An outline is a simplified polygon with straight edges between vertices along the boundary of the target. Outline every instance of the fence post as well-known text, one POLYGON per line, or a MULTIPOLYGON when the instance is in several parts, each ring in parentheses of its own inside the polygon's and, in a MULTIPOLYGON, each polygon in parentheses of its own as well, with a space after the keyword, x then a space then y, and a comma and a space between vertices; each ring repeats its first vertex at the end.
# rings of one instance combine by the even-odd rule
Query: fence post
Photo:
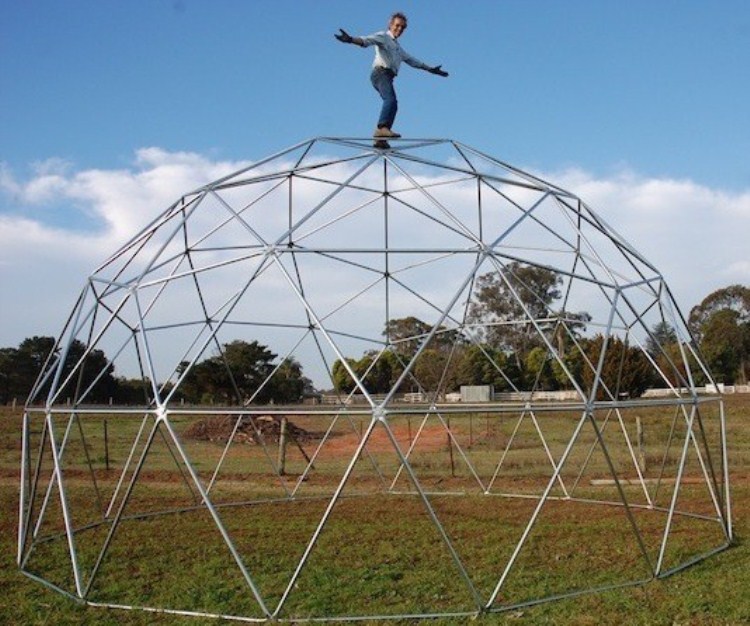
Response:
POLYGON ((636 434, 638 454, 638 460, 641 472, 646 472, 646 458, 644 446, 644 434, 641 416, 636 416, 636 434))
POLYGON ((108 422, 107 418, 104 418, 103 426, 104 432, 104 446, 105 468, 108 472, 110 468, 109 459, 108 432, 108 422))
POLYGON ((280 426, 279 440, 278 459, 279 475, 285 475, 286 442, 287 430, 287 417, 283 416, 281 419, 280 426))
POLYGON ((448 416, 447 421, 447 429, 448 427, 447 438, 448 448, 450 460, 451 474, 452 477, 455 477, 455 468, 452 441, 450 431, 450 419, 448 416))

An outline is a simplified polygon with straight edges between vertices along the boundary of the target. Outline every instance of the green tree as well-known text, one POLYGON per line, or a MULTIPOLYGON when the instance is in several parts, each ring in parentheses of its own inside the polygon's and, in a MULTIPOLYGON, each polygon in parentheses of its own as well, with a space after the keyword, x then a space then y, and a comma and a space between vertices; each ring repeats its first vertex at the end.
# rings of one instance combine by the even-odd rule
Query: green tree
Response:
POLYGON ((19 387, 15 364, 17 356, 17 350, 14 348, 2 348, 0 351, 0 403, 5 404, 12 400, 16 395, 16 391, 19 387))
MULTIPOLYGON (((655 360, 659 368, 670 384, 677 387, 687 386, 691 383, 688 374, 688 367, 692 375, 694 384, 698 385, 705 384, 706 380, 703 371, 699 366, 689 346, 685 344, 681 345, 677 340, 664 345, 662 350, 655 360), (687 358, 687 366, 684 362, 687 358)), ((664 382, 662 378, 655 378, 653 385, 660 386, 664 382)))
POLYGON ((712 359, 721 370, 721 377, 727 382, 731 380, 746 384, 750 375, 750 288, 740 285, 732 285, 713 292, 691 310, 689 318, 689 328, 709 363, 712 359), (720 325, 732 335, 736 343, 733 350, 729 350, 721 334, 715 331, 716 325, 720 325), (731 321, 728 315, 717 319, 713 316, 721 311, 729 311, 736 314, 731 321), (726 367, 736 360, 737 368, 734 373, 727 372, 726 367), (733 357, 729 352, 738 352, 733 357))
POLYGON ((398 353, 410 358, 416 353, 419 347, 429 333, 432 327, 425 322, 413 316, 388 320, 384 328, 383 334, 398 353))
POLYGON ((285 358, 274 373, 270 382, 270 389, 269 393, 274 402, 287 403, 295 403, 301 401, 305 394, 313 391, 312 382, 302 374, 302 367, 294 358, 285 358))
MULTIPOLYGON (((355 387, 355 383, 344 363, 339 358, 333 363, 332 370, 332 380, 334 385, 334 389, 338 392, 347 394, 352 392, 355 387)), ((353 371, 357 374, 357 359, 347 358, 346 362, 353 371)))
POLYGON ((518 368, 522 369, 525 356, 532 347, 544 345, 531 319, 539 320, 539 324, 549 325, 545 320, 555 316, 551 309, 552 303, 562 296, 558 288, 562 283, 562 278, 554 271, 541 267, 514 262, 508 263, 500 272, 490 272, 479 277, 469 311, 469 320, 481 326, 484 341, 493 347, 513 354, 518 368))
POLYGON ((718 380, 730 384, 734 383, 739 373, 744 371, 742 367, 745 355, 743 329, 739 322, 740 315, 736 310, 726 308, 718 310, 711 314, 702 326, 701 350, 711 371, 718 380))
MULTIPOLYGON (((101 349, 87 350, 87 346, 79 340, 73 340, 68 348, 59 378, 59 383, 64 386, 58 390, 58 398, 85 403, 101 403, 106 402, 117 394, 117 383, 113 375, 115 369, 101 349)), ((50 364, 55 367, 62 354, 60 350, 55 348, 55 339, 47 336, 35 336, 23 340, 15 351, 6 352, 6 358, 12 370, 11 379, 12 386, 10 390, 14 398, 26 399, 51 354, 50 364)), ((35 401, 45 401, 54 377, 50 376, 36 393, 35 401)))
POLYGON ((525 387, 529 389, 533 388, 539 390, 553 390, 558 388, 558 384, 553 367, 553 358, 549 350, 539 347, 534 347, 527 353, 524 365, 525 367, 524 377, 526 381, 525 387))
MULTIPOLYGON (((383 334, 393 346, 397 353, 409 359, 413 357, 432 330, 433 326, 413 316, 391 319, 386 323, 383 334)), ((461 345, 465 343, 460 333, 455 330, 440 325, 426 348, 450 351, 456 344, 461 345)))
MULTIPOLYGON (((372 366, 366 380, 366 385, 368 389, 373 389, 373 393, 383 394, 389 392, 397 382, 404 370, 403 358, 398 354, 390 350, 385 350, 377 359, 372 366)), ((409 381, 403 384, 408 387, 409 381)))
MULTIPOLYGON (((649 387, 653 380, 651 363, 640 349, 632 347, 617 337, 610 337, 606 344, 606 350, 601 375, 601 382, 597 389, 597 399, 611 399, 610 394, 616 398, 622 395, 633 398, 638 397, 649 387)), ((605 338, 598 334, 595 338, 582 340, 581 344, 594 369, 585 363, 580 364, 581 379, 588 393, 592 390, 595 376, 594 370, 598 366, 605 338)))
MULTIPOLYGON (((218 353, 194 365, 186 375, 179 390, 191 402, 246 403, 250 401, 259 404, 270 402, 290 402, 299 400, 309 382, 303 375, 301 366, 294 359, 285 359, 274 372, 276 355, 267 347, 256 341, 249 342, 236 340, 222 345, 218 353)), ((187 365, 181 363, 181 370, 187 365)))
MULTIPOLYGON (((562 357, 562 365, 556 358, 551 364, 552 371, 559 389, 574 389, 573 381, 581 381, 585 361, 579 348, 569 348, 562 357)), ((587 340, 581 340, 578 345, 586 344, 587 340)))
POLYGON ((661 321, 653 326, 646 340, 646 348, 649 354, 653 357, 658 357, 662 352, 665 347, 676 342, 677 338, 676 331, 670 324, 665 321, 661 321))
POLYGON ((699 304, 692 308, 689 317, 689 323, 690 329, 696 339, 700 342, 705 331, 705 325, 713 314, 719 310, 730 309, 738 313, 737 321, 741 325, 750 321, 750 288, 740 285, 732 285, 712 292, 699 304))
MULTIPOLYGON (((346 358, 347 362, 368 393, 377 394, 389 393, 403 372, 404 368, 400 356, 390 350, 386 350, 378 356, 377 352, 368 352, 359 359, 346 358)), ((355 383, 343 363, 338 359, 333 363, 332 376, 335 389, 341 393, 351 393, 355 387, 355 383)), ((403 386, 408 387, 408 379, 403 386)))
POLYGON ((456 369, 457 385, 492 385, 496 391, 504 390, 510 387, 505 377, 510 377, 508 359, 504 353, 487 345, 472 345, 465 348, 462 352, 456 369))
POLYGON ((132 404, 147 405, 151 403, 153 396, 150 380, 146 378, 134 378, 116 377, 117 390, 115 396, 116 403, 121 404, 132 404))
POLYGON ((424 391, 442 393, 451 392, 457 388, 457 360, 454 353, 444 350, 432 348, 427 348, 420 354, 414 367, 414 377, 424 391))
POLYGON ((553 333, 554 337, 553 345, 557 352, 557 358, 550 358, 550 366, 554 380, 555 389, 574 389, 573 381, 580 381, 584 362, 581 355, 582 336, 586 329, 586 324, 592 320, 591 316, 586 312, 572 313, 563 311, 558 314, 553 333))
MULTIPOLYGON (((17 386, 13 393, 25 399, 31 390, 48 358, 54 350, 56 342, 53 337, 45 336, 34 336, 25 339, 20 343, 16 351, 13 366, 15 370, 15 378, 17 386)), ((38 400, 45 400, 51 381, 37 395, 38 400)), ((71 367, 64 367, 61 380, 65 379, 71 367)), ((72 354, 66 360, 70 362, 72 354)))
POLYGON ((196 364, 186 373, 179 387, 179 393, 184 396, 187 401, 194 403, 222 403, 226 404, 232 401, 239 403, 241 399, 233 388, 232 381, 227 372, 226 367, 221 361, 220 357, 212 357, 196 364))
MULTIPOLYGON (((418 367, 430 385, 435 384, 435 369, 441 366, 433 360, 440 353, 439 362, 448 363, 448 355, 465 345, 465 340, 459 331, 440 325, 427 345, 423 345, 434 327, 415 316, 390 319, 386 324, 383 332, 388 348, 381 353, 374 351, 368 352, 358 359, 346 358, 347 363, 368 393, 379 394, 388 393, 402 375, 405 367, 414 357, 419 350, 423 350, 419 359, 414 365, 397 391, 415 390, 426 383, 419 381, 418 367)), ((355 383, 342 361, 338 359, 333 363, 331 375, 334 387, 339 393, 351 393, 355 387, 355 383)))
POLYGON ((254 396, 259 403, 271 399, 273 389, 268 379, 274 368, 273 362, 277 355, 265 346, 256 341, 248 342, 240 340, 235 340, 224 345, 223 361, 239 391, 242 400, 246 401, 254 396))

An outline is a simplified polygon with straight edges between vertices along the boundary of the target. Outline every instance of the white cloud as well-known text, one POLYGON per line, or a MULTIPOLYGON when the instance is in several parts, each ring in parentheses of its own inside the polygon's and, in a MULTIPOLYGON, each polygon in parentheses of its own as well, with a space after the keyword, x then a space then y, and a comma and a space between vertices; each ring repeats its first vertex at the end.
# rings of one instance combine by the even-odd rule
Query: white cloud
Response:
POLYGON ((545 178, 577 194, 662 272, 682 308, 688 309, 714 290, 732 283, 750 284, 750 267, 747 234, 750 230, 750 192, 733 193, 719 189, 714 189, 690 180, 650 178, 626 170, 609 178, 597 178, 580 169, 547 174, 545 178))
POLYGON ((41 176, 58 174, 63 175, 68 173, 72 169, 73 165, 70 161, 56 157, 53 157, 42 161, 38 161, 32 164, 32 168, 37 176, 41 176))
POLYGON ((30 205, 44 204, 54 199, 64 192, 66 184, 65 177, 71 166, 68 162, 58 158, 52 158, 47 160, 34 163, 30 166, 33 172, 32 178, 24 183, 18 182, 10 170, 4 163, 0 168, 0 190, 9 195, 21 204, 30 205))
POLYGON ((55 158, 32 166, 33 175, 23 181, 5 165, 0 163, 0 283, 3 287, 5 303, 0 328, 0 346, 15 346, 26 337, 38 334, 57 334, 76 296, 93 269, 184 193, 245 166, 246 162, 214 161, 192 153, 172 153, 156 148, 138 150, 133 167, 116 170, 74 170, 71 165, 55 158), (66 228, 45 222, 46 213, 39 208, 61 207, 72 215, 82 211, 96 229, 66 228))
POLYGON ((20 195, 23 187, 16 181, 10 168, 4 163, 0 163, 0 189, 6 196, 15 197, 20 195))
MULTIPOLYGON (((37 334, 57 335, 89 273, 182 195, 250 164, 246 162, 219 161, 197 153, 171 152, 155 147, 139 149, 129 168, 76 170, 68 163, 53 159, 34 165, 32 175, 24 181, 0 164, 0 280, 5 295, 14 305, 3 307, 0 346, 15 346, 26 337, 37 334), (29 209, 43 205, 64 206, 85 213, 97 229, 65 228, 45 223, 43 217, 29 218, 29 209)), ((750 261, 747 249, 747 234, 750 230, 750 191, 737 193, 711 188, 693 181, 649 178, 627 169, 607 177, 597 177, 579 168, 556 172, 539 173, 540 177, 577 194, 662 272, 682 308, 687 310, 715 289, 734 283, 750 284, 750 261)), ((287 218, 277 212, 272 216, 260 204, 253 215, 260 219, 259 232, 276 234, 287 218)), ((318 223, 314 218, 303 230, 313 232, 318 223)), ((304 182, 299 182, 295 192, 304 191, 304 182)))
POLYGON ((747 284, 750 280, 750 261, 739 261, 729 264, 724 271, 724 275, 728 276, 733 279, 727 282, 738 282, 747 284))

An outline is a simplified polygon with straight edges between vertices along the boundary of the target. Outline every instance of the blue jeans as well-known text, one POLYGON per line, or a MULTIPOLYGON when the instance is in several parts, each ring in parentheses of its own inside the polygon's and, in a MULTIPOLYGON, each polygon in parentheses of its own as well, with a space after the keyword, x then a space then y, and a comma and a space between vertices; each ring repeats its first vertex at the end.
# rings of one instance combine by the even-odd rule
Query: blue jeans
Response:
POLYGON ((371 74, 371 80, 373 87, 378 91, 383 101, 378 123, 378 127, 384 127, 391 128, 394 122, 398 107, 396 95, 393 84, 395 76, 394 71, 384 68, 374 68, 371 74))

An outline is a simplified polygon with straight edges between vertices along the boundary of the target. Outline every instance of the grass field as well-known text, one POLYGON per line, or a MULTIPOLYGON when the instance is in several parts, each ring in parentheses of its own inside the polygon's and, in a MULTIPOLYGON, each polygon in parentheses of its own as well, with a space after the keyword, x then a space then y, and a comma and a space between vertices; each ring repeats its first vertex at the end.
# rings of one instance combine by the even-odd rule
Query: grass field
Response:
MULTIPOLYGON (((374 432, 368 452, 372 459, 359 460, 339 501, 296 583, 286 615, 309 616, 344 613, 365 603, 372 613, 396 614, 433 610, 471 610, 471 600, 422 502, 415 497, 383 432, 374 432), (379 494, 384 484, 396 487, 386 498, 379 494)), ((476 479, 488 486, 500 451, 511 440, 494 492, 534 493, 550 474, 545 452, 535 439, 536 427, 546 433, 551 455, 557 458, 574 422, 554 413, 532 421, 453 418, 451 428, 459 447, 451 447, 435 422, 398 418, 392 428, 404 451, 423 426, 410 461, 481 596, 489 595, 536 502, 532 499, 477 496, 476 479), (458 448, 476 469, 476 477, 466 467, 458 448)), ((90 595, 94 601, 168 606, 258 616, 260 612, 204 508, 168 516, 147 516, 152 511, 189 506, 198 500, 169 451, 157 438, 126 512, 90 595)), ((750 396, 726 398, 735 546, 673 576, 643 585, 572 598, 481 617, 488 624, 750 624, 750 396)), ((220 517, 264 597, 272 606, 278 601, 328 501, 326 497, 336 485, 366 424, 356 419, 340 424, 332 445, 316 459, 316 471, 301 481, 304 459, 295 446, 288 447, 287 476, 280 482, 269 469, 269 459, 258 446, 237 445, 228 452, 214 495, 220 517), (231 502, 287 494, 297 488, 299 501, 232 507, 231 502)), ((594 506, 557 500, 546 504, 497 602, 522 601, 566 591, 647 577, 621 508, 594 506)), ((0 592, 0 622, 10 624, 115 624, 122 625, 219 623, 215 620, 82 606, 21 574, 15 564, 22 411, 5 410, 0 418, 0 495, 2 499, 0 592)), ((114 493, 116 469, 123 466, 140 421, 109 419, 106 453, 101 418, 81 420, 81 439, 71 438, 65 473, 76 526, 96 519, 103 496, 114 493), (88 489, 86 452, 95 470, 98 492, 88 489)), ((690 519, 676 519, 665 562, 680 563, 684 556, 721 543, 715 527, 690 519)), ((71 574, 63 540, 41 542, 26 566, 61 587, 71 588, 71 574)), ((645 474, 660 468, 670 415, 645 412, 645 474)), ((224 448, 216 442, 185 441, 185 450, 205 486, 224 448)), ((108 529, 104 525, 76 534, 82 570, 91 570, 108 529)), ((608 477, 606 459, 593 455, 575 495, 601 498, 604 487, 592 486, 591 479, 608 477)), ((650 556, 656 552, 663 520, 638 509, 634 514, 650 556)), ((689 509, 702 498, 700 486, 684 485, 681 505, 689 509)), ((571 468, 578 468, 590 450, 588 444, 571 452, 571 468)), ((175 419, 175 430, 184 433, 192 418, 175 419)), ((631 503, 639 501, 638 489, 629 485, 625 489, 631 503)), ((300 417, 297 423, 312 432, 321 427, 300 417)), ((50 500, 50 520, 60 517, 55 498, 50 500)), ((667 453, 667 473, 676 469, 673 450, 667 453)), ((464 623, 468 618, 442 618, 432 623, 464 623)), ((616 438, 617 428, 605 426, 604 438, 616 438)), ((42 423, 34 423, 31 432, 38 439, 42 423)), ((717 420, 706 419, 709 437, 717 420)), ((50 536, 62 529, 50 521, 50 536)), ((566 485, 577 478, 571 469, 566 485)), ((62 439, 63 423, 54 434, 62 439)), ((315 444, 302 447, 311 455, 315 444)))

